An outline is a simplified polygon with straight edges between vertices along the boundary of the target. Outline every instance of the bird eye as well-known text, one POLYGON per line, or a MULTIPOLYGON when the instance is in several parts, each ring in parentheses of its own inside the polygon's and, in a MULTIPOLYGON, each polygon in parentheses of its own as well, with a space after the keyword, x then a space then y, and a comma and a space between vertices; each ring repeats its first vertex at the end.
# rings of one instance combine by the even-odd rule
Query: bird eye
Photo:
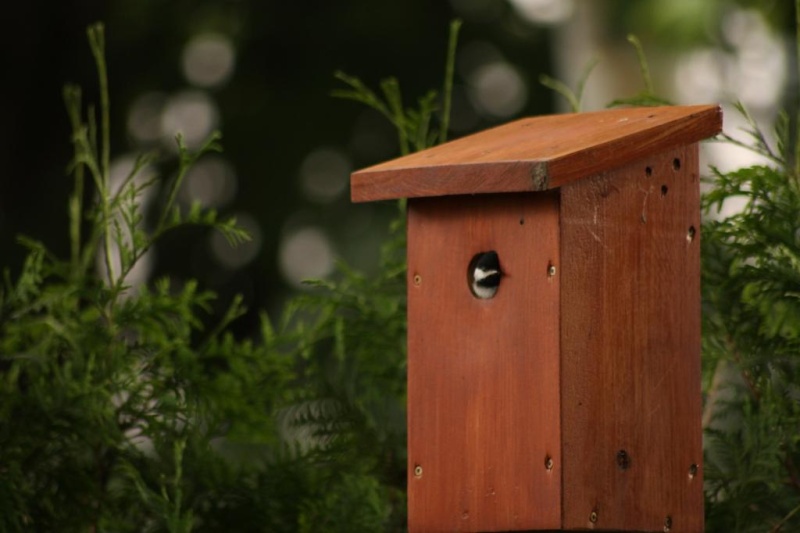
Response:
POLYGON ((473 296, 479 299, 488 299, 492 298, 496 295, 502 276, 499 260, 497 253, 493 250, 476 254, 469 263, 467 271, 467 277, 468 285, 473 296))

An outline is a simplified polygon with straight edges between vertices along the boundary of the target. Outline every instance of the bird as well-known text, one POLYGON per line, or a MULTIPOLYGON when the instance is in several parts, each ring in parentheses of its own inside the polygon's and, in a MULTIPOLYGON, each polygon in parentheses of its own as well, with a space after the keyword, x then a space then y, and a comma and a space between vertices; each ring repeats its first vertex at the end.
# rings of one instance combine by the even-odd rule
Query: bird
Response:
POLYGON ((494 297, 498 289, 503 273, 500 268, 498 254, 494 251, 488 251, 477 254, 473 260, 474 265, 471 275, 471 288, 473 293, 477 298, 484 299, 488 299, 494 297))

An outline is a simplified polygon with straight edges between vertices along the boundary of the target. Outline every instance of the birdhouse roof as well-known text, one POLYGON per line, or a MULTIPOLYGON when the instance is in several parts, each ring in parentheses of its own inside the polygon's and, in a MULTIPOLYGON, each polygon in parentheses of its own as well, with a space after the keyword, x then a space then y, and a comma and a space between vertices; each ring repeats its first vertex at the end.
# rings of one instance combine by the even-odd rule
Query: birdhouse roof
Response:
POLYGON ((542 116, 522 119, 355 172, 351 175, 351 198, 355 202, 402 198, 547 190, 618 167, 641 158, 679 146, 695 143, 721 132, 722 114, 718 105, 697 105, 615 109, 606 111, 542 116))

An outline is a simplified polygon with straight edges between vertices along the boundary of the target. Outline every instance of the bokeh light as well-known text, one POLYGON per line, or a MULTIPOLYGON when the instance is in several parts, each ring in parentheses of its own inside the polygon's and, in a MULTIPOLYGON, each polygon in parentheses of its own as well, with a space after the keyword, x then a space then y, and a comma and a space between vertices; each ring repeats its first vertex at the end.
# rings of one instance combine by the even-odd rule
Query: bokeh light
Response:
POLYGON ((726 38, 735 48, 736 58, 736 69, 729 81, 736 92, 738 98, 747 105, 761 108, 776 107, 786 78, 786 55, 783 42, 770 30, 762 14, 754 10, 735 10, 723 19, 723 31, 726 38))
POLYGON ((464 44, 460 47, 457 55, 456 64, 459 75, 466 80, 473 76, 476 70, 489 64, 504 61, 504 57, 501 51, 493 44, 487 41, 479 40, 475 40, 464 44))
POLYGON ((230 39, 224 35, 213 33, 205 33, 193 37, 184 48, 182 56, 182 66, 184 75, 189 82, 198 87, 209 88, 217 87, 228 81, 234 71, 235 61, 235 50, 230 39))
POLYGON ((328 203, 340 196, 346 188, 352 167, 349 159, 342 151, 331 148, 319 148, 307 155, 301 165, 299 174, 304 193, 310 200, 320 203, 328 203))
POLYGON ((332 272, 334 265, 334 254, 332 245, 329 239, 322 230, 316 227, 310 226, 287 231, 281 243, 279 253, 279 266, 284 277, 293 287, 301 288, 303 280, 314 278, 323 278, 332 272))
POLYGON ((187 146, 191 148, 197 148, 203 143, 217 126, 218 118, 218 112, 215 104, 206 92, 197 90, 188 90, 176 94, 168 99, 161 121, 162 139, 170 146, 175 146, 174 138, 177 133, 181 133, 187 146))
POLYGON ((129 111, 127 123, 128 131, 133 138, 140 142, 147 143, 151 143, 159 141, 162 136, 162 116, 167 99, 166 94, 159 92, 147 92, 138 97, 133 103, 129 111))
POLYGON ((573 0, 510 0, 511 4, 519 15, 528 22, 544 24, 555 24, 563 22, 569 18, 572 14, 575 6, 573 0))
POLYGON ((521 111, 527 102, 528 89, 527 85, 515 67, 506 62, 493 62, 476 69, 470 79, 472 99, 478 110, 491 117, 501 119, 508 119, 521 111))
POLYGON ((207 155, 198 161, 189 171, 185 177, 180 192, 180 200, 186 204, 197 202, 205 208, 217 208, 225 206, 235 198, 237 189, 237 179, 235 171, 231 164, 221 156, 215 155, 207 155))

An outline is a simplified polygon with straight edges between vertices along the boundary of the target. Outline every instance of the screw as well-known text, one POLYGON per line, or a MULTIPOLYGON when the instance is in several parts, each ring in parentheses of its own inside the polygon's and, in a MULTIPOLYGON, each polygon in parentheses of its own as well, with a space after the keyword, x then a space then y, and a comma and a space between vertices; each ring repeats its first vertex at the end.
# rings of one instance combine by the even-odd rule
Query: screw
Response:
POLYGON ((619 450, 616 456, 616 460, 618 467, 622 470, 627 470, 630 465, 630 457, 625 450, 619 450))
POLYGON ((672 519, 669 515, 665 517, 663 530, 665 533, 669 533, 671 531, 672 525, 672 519))
POLYGON ((545 466, 546 470, 551 471, 554 467, 554 463, 553 459, 549 456, 546 456, 545 461, 545 466))
POLYGON ((548 268, 547 273, 549 277, 552 277, 556 275, 556 266, 551 263, 551 264, 548 265, 548 268))
POLYGON ((696 230, 694 226, 690 226, 689 230, 688 228, 686 239, 688 243, 691 243, 694 239, 696 234, 696 230))
POLYGON ((422 282, 422 278, 420 274, 415 274, 413 278, 413 282, 415 286, 420 286, 422 282))
POLYGON ((591 523, 596 523, 598 519, 598 513, 595 509, 591 511, 589 519, 591 523))
POLYGON ((689 475, 690 478, 694 478, 697 475, 698 471, 698 465, 696 464, 691 464, 688 471, 689 475))
POLYGON ((422 469, 421 465, 416 465, 414 469, 414 473, 415 477, 421 477, 423 473, 423 469, 422 469))

